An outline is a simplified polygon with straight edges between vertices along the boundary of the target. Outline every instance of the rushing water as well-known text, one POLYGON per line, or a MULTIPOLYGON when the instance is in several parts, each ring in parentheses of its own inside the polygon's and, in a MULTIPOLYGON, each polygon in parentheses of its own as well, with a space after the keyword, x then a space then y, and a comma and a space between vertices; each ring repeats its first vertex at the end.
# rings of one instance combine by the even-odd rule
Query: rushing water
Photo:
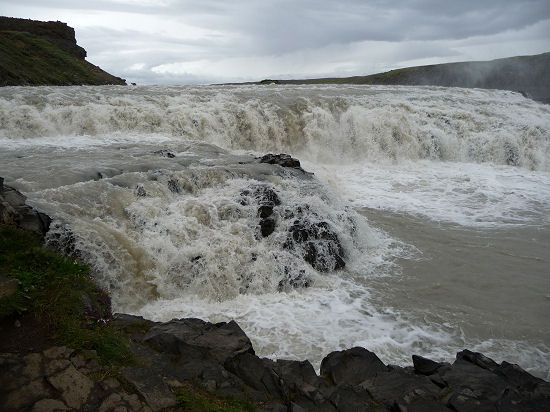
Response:
POLYGON ((162 321, 177 317, 198 317, 214 321, 236 319, 253 341, 256 351, 263 356, 311 360, 316 366, 329 351, 360 345, 374 351, 387 363, 405 364, 413 353, 450 361, 461 348, 477 349, 496 359, 515 362, 539 376, 550 377, 550 108, 509 92, 421 87, 296 86, 212 87, 6 87, 0 89, 0 175, 28 196, 29 202, 55 218, 48 240, 90 264, 98 281, 112 292, 114 308, 162 321), (345 252, 346 268, 321 273, 304 261, 300 252, 284 246, 297 213, 310 222, 325 222, 337 236, 345 252), (282 203, 274 208, 276 229, 269 237, 259 237, 257 203, 251 193, 259 186, 273 189, 282 203), (259 163, 253 157, 268 152, 282 152, 294 154, 314 176, 259 163))

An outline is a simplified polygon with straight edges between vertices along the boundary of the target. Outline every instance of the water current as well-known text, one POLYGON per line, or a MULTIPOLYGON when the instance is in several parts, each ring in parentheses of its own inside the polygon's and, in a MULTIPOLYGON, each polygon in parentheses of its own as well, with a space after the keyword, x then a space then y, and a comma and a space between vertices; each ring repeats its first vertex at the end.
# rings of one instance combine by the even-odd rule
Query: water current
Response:
MULTIPOLYGON (((495 359, 512 361, 540 377, 550 377, 550 108, 512 92, 428 87, 344 86, 270 86, 136 87, 0 87, 0 176, 27 196, 29 202, 55 219, 47 241, 90 265, 97 281, 111 292, 115 309, 162 321, 184 317, 197 317, 212 321, 235 319, 251 338, 258 354, 274 358, 309 359, 316 367, 328 352, 359 345, 377 353, 385 363, 409 364, 412 353, 449 361, 463 348, 478 350, 495 359), (289 234, 297 219, 327 228, 336 235, 344 251, 345 269, 334 270, 329 256, 325 268, 314 267, 304 259, 306 250, 288 247, 289 234), (258 224, 258 190, 276 194, 280 203, 273 208, 274 232, 262 238, 258 224), (257 157, 269 152, 293 154, 312 175, 258 162, 257 157)), ((315 253, 329 252, 320 240, 315 253)))

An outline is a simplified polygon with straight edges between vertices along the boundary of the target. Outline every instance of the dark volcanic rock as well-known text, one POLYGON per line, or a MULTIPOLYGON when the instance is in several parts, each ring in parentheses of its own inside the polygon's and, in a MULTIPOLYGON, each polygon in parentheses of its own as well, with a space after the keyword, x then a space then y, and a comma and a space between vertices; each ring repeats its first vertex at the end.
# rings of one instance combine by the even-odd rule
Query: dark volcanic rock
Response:
POLYGON ((25 204, 26 197, 14 188, 3 184, 4 179, 0 177, 0 223, 11 224, 28 231, 36 232, 43 236, 48 232, 51 223, 51 219, 48 215, 44 214, 25 204))
POLYGON ((264 163, 280 165, 280 166, 298 169, 304 171, 300 166, 300 162, 296 159, 287 154, 266 154, 260 158, 260 163, 264 163))
POLYGON ((324 376, 330 379, 336 385, 343 383, 357 385, 369 378, 377 375, 381 373, 386 373, 387 369, 383 362, 372 352, 360 347, 356 347, 342 351, 336 351, 331 353, 322 360, 320 373, 324 376))
POLYGON ((439 363, 423 357, 417 355, 413 355, 412 357, 414 368, 416 373, 424 375, 431 375, 437 371, 437 370, 443 366, 450 366, 446 363, 439 363))
POLYGON ((204 351, 221 362, 238 354, 245 353, 249 353, 254 354, 250 340, 238 325, 233 321, 226 323, 225 322, 214 324, 197 319, 183 319, 179 320, 173 320, 154 327, 149 330, 144 337, 144 342, 153 345, 158 348, 163 352, 175 354, 184 354, 190 350, 195 350, 204 351))
POLYGON ((311 222, 308 218, 302 217, 294 221, 293 225, 289 229, 290 235, 284 246, 293 250, 299 244, 303 251, 303 258, 316 269, 323 272, 345 268, 344 253, 343 248, 336 234, 329 226, 327 222, 311 222))

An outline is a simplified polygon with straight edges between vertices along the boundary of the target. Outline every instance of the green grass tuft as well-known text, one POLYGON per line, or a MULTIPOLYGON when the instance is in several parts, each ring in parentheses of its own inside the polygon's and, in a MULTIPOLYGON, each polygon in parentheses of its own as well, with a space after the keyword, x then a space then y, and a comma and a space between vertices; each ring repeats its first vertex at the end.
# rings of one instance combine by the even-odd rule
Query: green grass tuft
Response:
POLYGON ((7 225, 0 225, 0 273, 19 280, 19 287, 17 292, 10 296, 0 299, 0 320, 28 313, 32 313, 40 319, 59 343, 75 349, 95 349, 102 363, 110 365, 125 365, 133 362, 133 357, 128 345, 123 336, 109 326, 108 321, 111 316, 110 298, 107 293, 97 286, 90 276, 88 267, 69 260, 43 247, 38 236, 7 225))

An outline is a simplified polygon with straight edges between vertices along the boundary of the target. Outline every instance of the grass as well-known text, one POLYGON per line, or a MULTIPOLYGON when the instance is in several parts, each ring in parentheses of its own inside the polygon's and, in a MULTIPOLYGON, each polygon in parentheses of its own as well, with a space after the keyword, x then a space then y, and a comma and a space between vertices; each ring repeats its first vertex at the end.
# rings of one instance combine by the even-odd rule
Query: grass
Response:
POLYGON ((48 41, 30 33, 13 31, 0 31, 0 86, 5 85, 71 85, 90 84, 94 85, 105 84, 125 84, 119 79, 103 71, 95 66, 68 53, 48 41))
POLYGON ((193 412, 256 412, 258 409, 256 405, 249 401, 229 396, 225 397, 202 388, 195 387, 188 383, 183 387, 176 390, 176 399, 178 404, 184 411, 193 412))
POLYGON ((108 321, 111 316, 110 298, 107 293, 97 286, 90 277, 89 268, 71 261, 45 248, 38 236, 7 225, 0 225, 0 272, 5 276, 18 279, 20 288, 12 295, 0 299, 0 321, 30 313, 37 317, 52 334, 58 343, 75 349, 94 349, 104 365, 124 365, 133 363, 133 356, 123 335, 109 326, 108 321))

